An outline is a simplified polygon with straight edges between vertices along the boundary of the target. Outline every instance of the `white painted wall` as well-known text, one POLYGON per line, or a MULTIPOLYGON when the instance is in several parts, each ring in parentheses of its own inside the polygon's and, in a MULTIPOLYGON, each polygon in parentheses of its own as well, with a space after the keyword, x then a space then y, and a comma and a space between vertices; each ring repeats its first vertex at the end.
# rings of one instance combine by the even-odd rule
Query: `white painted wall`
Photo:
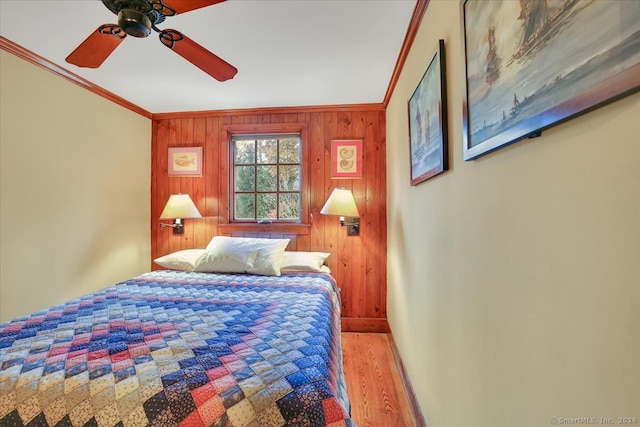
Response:
POLYGON ((151 121, 2 50, 0 54, 0 161, 0 321, 4 321, 102 288, 150 269, 150 171, 151 121))
POLYGON ((618 417, 640 417, 640 92, 543 132, 540 138, 520 142, 473 161, 462 161, 462 54, 459 1, 431 0, 414 44, 387 110, 388 254, 388 316, 392 331, 429 427, 541 427, 551 425, 552 418, 607 417, 618 423, 618 417), (439 38, 445 39, 449 93, 450 171, 414 187, 409 186, 407 103, 426 68, 439 38))

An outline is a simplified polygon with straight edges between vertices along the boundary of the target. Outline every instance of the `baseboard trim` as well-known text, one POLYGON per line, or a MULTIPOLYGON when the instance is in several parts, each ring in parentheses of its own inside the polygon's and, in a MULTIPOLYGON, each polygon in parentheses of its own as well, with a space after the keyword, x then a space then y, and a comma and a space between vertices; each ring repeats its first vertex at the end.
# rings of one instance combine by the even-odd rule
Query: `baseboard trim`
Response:
POLYGON ((341 328, 342 332, 352 332, 375 333, 390 333, 389 325, 386 318, 359 318, 343 317, 341 320, 341 328))
POLYGON ((388 337, 391 345, 391 348, 402 383, 405 389, 410 408, 417 427, 427 427, 426 421, 422 412, 413 388, 407 372, 401 358, 392 333, 389 333, 388 337))

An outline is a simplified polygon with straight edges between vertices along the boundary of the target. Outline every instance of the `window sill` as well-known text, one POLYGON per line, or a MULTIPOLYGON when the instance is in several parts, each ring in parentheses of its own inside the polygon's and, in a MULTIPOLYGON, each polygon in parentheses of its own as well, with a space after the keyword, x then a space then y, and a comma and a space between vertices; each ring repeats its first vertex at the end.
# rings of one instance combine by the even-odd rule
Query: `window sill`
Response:
POLYGON ((260 224, 256 223, 229 223, 227 224, 219 224, 219 228, 222 233, 240 232, 255 233, 274 233, 272 232, 302 235, 306 235, 310 233, 311 224, 283 223, 260 224))

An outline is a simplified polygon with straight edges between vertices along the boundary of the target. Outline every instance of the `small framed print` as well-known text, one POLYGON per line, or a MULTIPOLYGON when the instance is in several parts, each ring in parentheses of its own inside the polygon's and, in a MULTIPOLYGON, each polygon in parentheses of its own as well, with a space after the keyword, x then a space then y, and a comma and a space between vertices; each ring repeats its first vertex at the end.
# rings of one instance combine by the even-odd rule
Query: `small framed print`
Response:
POLYGON ((332 140, 331 145, 331 179, 356 179, 362 177, 362 140, 332 140))
POLYGON ((197 177, 202 176, 202 155, 203 151, 202 147, 168 147, 168 176, 188 176, 197 177))

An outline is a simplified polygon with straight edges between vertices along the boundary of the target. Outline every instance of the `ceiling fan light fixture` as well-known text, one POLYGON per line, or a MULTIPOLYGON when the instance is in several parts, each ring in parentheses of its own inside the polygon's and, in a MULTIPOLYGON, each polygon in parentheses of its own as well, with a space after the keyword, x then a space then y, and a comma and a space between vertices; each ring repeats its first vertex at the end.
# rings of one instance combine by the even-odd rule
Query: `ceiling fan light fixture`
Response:
POLYGON ((129 35, 136 37, 143 38, 149 36, 151 32, 152 23, 148 16, 142 13, 132 9, 122 9, 118 14, 118 26, 129 35))

